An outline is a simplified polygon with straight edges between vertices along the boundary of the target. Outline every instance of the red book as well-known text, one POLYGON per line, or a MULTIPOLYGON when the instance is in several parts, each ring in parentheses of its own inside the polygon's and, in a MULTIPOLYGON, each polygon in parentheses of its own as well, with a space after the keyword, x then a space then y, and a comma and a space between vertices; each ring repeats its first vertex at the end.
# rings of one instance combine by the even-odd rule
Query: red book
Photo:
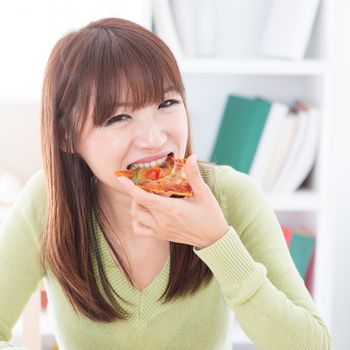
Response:
POLYGON ((41 290, 41 308, 42 310, 46 310, 48 302, 46 290, 41 290))
POLYGON ((288 246, 289 248, 291 240, 293 231, 291 230, 293 229, 283 226, 281 226, 284 236, 288 246))
POLYGON ((310 265, 307 272, 305 280, 305 284, 307 288, 311 295, 313 295, 313 284, 314 272, 314 268, 315 252, 313 252, 311 259, 310 265))

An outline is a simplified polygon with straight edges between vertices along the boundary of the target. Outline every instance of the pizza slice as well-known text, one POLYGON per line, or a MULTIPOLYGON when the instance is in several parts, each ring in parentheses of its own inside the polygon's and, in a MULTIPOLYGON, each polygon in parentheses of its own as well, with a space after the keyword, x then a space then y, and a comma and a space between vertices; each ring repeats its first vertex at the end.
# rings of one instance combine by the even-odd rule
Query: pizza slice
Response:
POLYGON ((147 191, 160 194, 169 194, 173 197, 188 197, 192 196, 192 189, 187 179, 184 167, 185 165, 185 159, 174 159, 174 153, 170 153, 164 163, 149 167, 114 171, 116 176, 125 176, 132 180, 136 185, 147 191))

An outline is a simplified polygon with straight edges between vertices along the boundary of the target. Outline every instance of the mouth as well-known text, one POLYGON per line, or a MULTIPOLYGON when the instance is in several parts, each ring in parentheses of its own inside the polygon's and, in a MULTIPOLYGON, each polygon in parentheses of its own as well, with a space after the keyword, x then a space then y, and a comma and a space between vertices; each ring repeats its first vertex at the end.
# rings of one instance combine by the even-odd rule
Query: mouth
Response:
MULTIPOLYGON (((170 152, 166 157, 166 158, 161 164, 165 163, 167 161, 171 158, 174 157, 174 152, 170 152)), ((136 163, 132 163, 127 166, 127 170, 132 170, 134 165, 134 164, 138 164, 136 163)), ((148 164, 150 165, 145 166, 148 167, 153 167, 150 164, 151 162, 147 162, 143 164, 148 164)))

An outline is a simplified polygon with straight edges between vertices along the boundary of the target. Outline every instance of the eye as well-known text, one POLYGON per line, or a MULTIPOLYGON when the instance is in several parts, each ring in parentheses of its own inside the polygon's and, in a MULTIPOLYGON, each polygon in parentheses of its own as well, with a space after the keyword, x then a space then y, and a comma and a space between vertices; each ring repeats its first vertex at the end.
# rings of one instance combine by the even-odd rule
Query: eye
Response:
POLYGON ((119 114, 121 115, 114 116, 107 120, 108 121, 104 124, 107 126, 115 122, 123 122, 127 120, 123 118, 130 118, 130 116, 126 114, 119 114))
POLYGON ((164 106, 166 108, 171 106, 175 104, 179 104, 180 102, 179 100, 171 99, 165 101, 159 105, 159 108, 163 108, 164 106))

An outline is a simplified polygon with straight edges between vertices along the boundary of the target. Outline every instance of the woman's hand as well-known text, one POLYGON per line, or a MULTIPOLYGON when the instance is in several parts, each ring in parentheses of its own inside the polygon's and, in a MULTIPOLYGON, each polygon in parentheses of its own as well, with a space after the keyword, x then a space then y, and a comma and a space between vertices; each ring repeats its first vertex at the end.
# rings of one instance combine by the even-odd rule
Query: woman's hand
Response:
POLYGON ((130 180, 125 177, 118 177, 118 181, 124 186, 129 195, 133 197, 131 208, 131 215, 133 219, 133 227, 135 234, 139 235, 148 236, 162 240, 177 242, 194 246, 200 250, 212 244, 218 240, 228 232, 229 226, 215 197, 208 186, 202 178, 198 166, 195 155, 191 155, 186 159, 185 169, 186 175, 193 192, 193 197, 177 198, 171 198, 148 192, 137 186, 130 180))

